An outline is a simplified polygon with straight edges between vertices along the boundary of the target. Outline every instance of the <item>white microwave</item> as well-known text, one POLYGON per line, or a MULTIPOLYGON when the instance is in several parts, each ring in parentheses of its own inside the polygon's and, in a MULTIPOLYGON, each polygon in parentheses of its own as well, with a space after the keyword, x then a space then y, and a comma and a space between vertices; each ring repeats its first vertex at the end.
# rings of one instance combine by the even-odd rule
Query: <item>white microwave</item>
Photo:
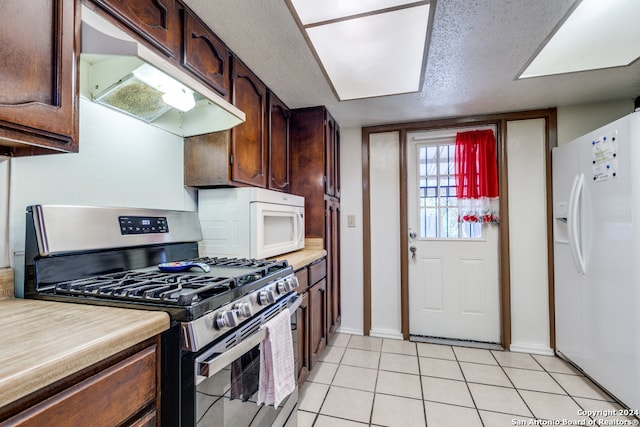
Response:
POLYGON ((198 190, 198 213, 204 238, 199 244, 200 256, 236 257, 261 259, 273 257, 304 248, 305 232, 304 197, 258 188, 248 187, 198 190))

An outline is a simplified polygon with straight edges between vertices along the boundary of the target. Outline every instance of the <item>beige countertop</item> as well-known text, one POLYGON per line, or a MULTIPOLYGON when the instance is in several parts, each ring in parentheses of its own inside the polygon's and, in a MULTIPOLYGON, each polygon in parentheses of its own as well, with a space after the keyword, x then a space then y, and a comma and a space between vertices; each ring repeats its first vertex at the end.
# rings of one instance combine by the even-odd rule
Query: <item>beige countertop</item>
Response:
POLYGON ((80 304, 53 302, 15 298, 0 299, 0 407, 38 390, 160 333, 169 328, 169 316, 165 312, 136 310, 80 304))
POLYGON ((281 255, 274 259, 281 260, 287 260, 289 264, 293 267, 294 271, 299 269, 327 255, 326 250, 322 249, 308 249, 306 248, 301 250, 281 255))

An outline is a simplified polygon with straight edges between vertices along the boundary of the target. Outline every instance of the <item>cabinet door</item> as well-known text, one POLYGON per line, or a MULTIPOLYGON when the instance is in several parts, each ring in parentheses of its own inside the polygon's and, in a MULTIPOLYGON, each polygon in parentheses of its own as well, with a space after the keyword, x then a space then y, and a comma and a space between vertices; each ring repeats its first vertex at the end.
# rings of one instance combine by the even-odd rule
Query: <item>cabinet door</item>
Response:
POLYGON ((310 364, 309 368, 313 369, 318 360, 319 356, 326 346, 326 289, 327 283, 326 279, 322 279, 321 281, 309 288, 309 311, 310 321, 309 325, 310 343, 310 364))
POLYGON ((273 93, 269 93, 269 181, 268 185, 270 189, 287 192, 290 188, 289 133, 289 127, 290 113, 288 109, 273 93))
POLYGON ((309 372, 309 320, 310 316, 309 311, 309 296, 307 292, 300 295, 302 300, 296 314, 297 318, 296 328, 296 358, 297 368, 296 377, 299 385, 305 382, 309 372))
POLYGON ((324 222, 323 220, 325 187, 324 182, 325 177, 324 156, 324 108, 316 107, 294 110, 292 111, 291 130, 291 192, 305 197, 305 235, 309 238, 324 238, 324 222))
POLYGON ((327 252, 327 336, 329 341, 340 322, 340 271, 339 248, 340 244, 339 239, 340 209, 339 200, 332 198, 325 199, 325 248, 327 252))
POLYGON ((224 97, 229 100, 230 76, 230 66, 229 62, 230 56, 229 52, 225 45, 219 40, 211 30, 207 27, 194 15, 189 10, 185 10, 183 14, 184 28, 184 37, 183 41, 184 45, 182 62, 183 66, 212 87, 224 97))
POLYGON ((267 180, 266 170, 267 160, 267 143, 265 122, 266 118, 266 88, 248 68, 238 60, 233 58, 232 93, 233 104, 246 113, 246 121, 231 130, 232 146, 232 164, 231 179, 237 183, 266 188, 267 180))
POLYGON ((334 185, 335 187, 334 196, 338 198, 340 197, 340 130, 338 125, 336 121, 334 132, 334 143, 335 141, 334 150, 334 165, 333 169, 334 175, 334 185))
POLYGON ((91 0, 117 19, 165 55, 177 59, 180 48, 179 16, 174 0, 91 0))
POLYGON ((155 427, 159 425, 159 421, 157 412, 154 408, 148 412, 135 419, 128 427, 155 427))
POLYGON ((336 142, 335 138, 336 134, 336 121, 326 112, 325 119, 325 157, 324 161, 325 167, 325 194, 332 196, 335 196, 336 192, 336 171, 335 167, 336 155, 336 142))
MULTIPOLYGON (((146 407, 151 406, 151 418, 155 417, 154 406, 157 394, 157 346, 148 348, 97 374, 80 383, 65 390, 40 403, 8 420, 8 425, 23 427, 60 427, 86 425, 94 427, 109 427, 119 425, 146 407)), ((141 426, 149 425, 148 416, 144 415, 139 420, 141 426)))
POLYGON ((229 179, 230 171, 229 159, 230 157, 230 131, 224 131, 189 137, 184 139, 184 185, 189 186, 203 188, 219 186, 226 186, 230 185, 229 179))
POLYGON ((329 266, 331 278, 328 287, 330 287, 330 299, 327 304, 332 306, 327 310, 330 314, 329 323, 329 333, 333 334, 341 322, 341 299, 340 276, 340 216, 341 212, 339 200, 335 199, 332 203, 333 207, 331 214, 331 237, 332 245, 327 249, 330 251, 331 261, 329 266))
POLYGON ((77 82, 76 76, 77 64, 77 53, 74 49, 74 38, 79 36, 79 17, 74 0, 57 0, 41 2, 18 0, 4 0, 2 4, 2 12, 0 16, 0 39, 2 43, 2 60, 0 66, 0 143, 0 154, 22 155, 37 154, 48 150, 77 152, 78 113, 77 82))

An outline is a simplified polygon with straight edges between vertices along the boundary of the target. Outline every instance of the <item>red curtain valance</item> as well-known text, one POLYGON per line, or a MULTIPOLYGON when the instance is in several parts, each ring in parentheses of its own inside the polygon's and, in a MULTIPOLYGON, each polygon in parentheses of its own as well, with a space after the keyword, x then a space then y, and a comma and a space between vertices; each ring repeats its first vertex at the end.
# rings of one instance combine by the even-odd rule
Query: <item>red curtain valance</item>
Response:
POLYGON ((494 134, 492 130, 476 130, 457 133, 456 138, 455 164, 456 176, 456 190, 459 201, 459 222, 491 222, 495 223, 499 222, 498 203, 499 190, 498 183, 496 145, 494 134))
POLYGON ((457 195, 458 198, 464 198, 477 199, 481 197, 498 197, 498 182, 496 148, 495 138, 492 130, 476 130, 458 133, 456 139, 456 150, 455 154, 457 195))

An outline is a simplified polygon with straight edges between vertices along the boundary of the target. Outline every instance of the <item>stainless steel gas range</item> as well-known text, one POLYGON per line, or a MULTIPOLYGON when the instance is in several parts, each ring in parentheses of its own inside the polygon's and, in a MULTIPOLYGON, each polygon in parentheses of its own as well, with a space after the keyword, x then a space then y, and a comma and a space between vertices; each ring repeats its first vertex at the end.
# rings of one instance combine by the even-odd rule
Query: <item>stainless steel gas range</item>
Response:
POLYGON ((128 308, 166 311, 171 317, 171 328, 162 335, 161 362, 161 426, 181 427, 202 426, 292 426, 296 424, 297 388, 279 408, 256 404, 258 380, 259 346, 265 335, 262 325, 287 308, 291 311, 293 328, 299 299, 295 291, 298 284, 292 269, 286 261, 198 257, 198 242, 202 237, 196 212, 127 208, 114 208, 50 205, 35 205, 27 208, 25 256, 25 297, 68 302, 115 306, 128 308))

